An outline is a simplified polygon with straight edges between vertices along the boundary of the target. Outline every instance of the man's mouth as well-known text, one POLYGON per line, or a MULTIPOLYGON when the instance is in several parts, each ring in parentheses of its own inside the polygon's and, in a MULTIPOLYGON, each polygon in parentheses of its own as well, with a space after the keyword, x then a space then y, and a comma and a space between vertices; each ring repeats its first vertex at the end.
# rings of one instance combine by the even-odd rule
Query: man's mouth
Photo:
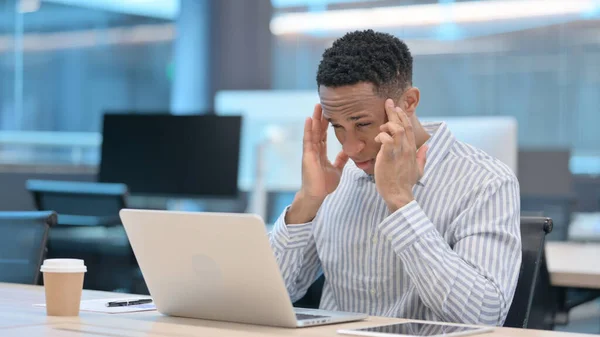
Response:
POLYGON ((357 167, 364 170, 365 169, 366 169, 370 166, 373 161, 371 158, 371 160, 367 160, 361 161, 355 160, 353 159, 354 162, 357 167))

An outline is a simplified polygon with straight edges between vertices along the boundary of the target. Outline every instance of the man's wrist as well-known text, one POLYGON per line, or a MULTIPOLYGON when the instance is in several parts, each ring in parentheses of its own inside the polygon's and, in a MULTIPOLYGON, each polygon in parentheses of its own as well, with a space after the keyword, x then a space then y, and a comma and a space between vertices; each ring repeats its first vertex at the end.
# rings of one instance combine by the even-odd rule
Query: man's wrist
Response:
POLYGON ((411 192, 411 194, 399 195, 395 195, 389 198, 386 201, 387 206, 391 214, 392 213, 393 213, 409 204, 410 202, 414 201, 414 197, 411 192))
POLYGON ((302 192, 298 192, 295 197, 292 203, 285 216, 285 223, 289 225, 290 224, 303 224, 312 221, 315 217, 323 201, 324 200, 316 199, 306 198, 302 192))

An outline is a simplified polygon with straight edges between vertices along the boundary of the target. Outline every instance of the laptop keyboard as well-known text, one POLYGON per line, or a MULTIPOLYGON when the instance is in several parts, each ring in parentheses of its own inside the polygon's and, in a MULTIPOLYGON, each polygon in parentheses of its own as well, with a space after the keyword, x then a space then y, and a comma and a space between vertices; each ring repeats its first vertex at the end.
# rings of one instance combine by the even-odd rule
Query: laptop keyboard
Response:
POLYGON ((300 313, 296 313, 296 316, 297 320, 317 319, 322 318, 328 318, 329 316, 318 315, 306 314, 300 313))

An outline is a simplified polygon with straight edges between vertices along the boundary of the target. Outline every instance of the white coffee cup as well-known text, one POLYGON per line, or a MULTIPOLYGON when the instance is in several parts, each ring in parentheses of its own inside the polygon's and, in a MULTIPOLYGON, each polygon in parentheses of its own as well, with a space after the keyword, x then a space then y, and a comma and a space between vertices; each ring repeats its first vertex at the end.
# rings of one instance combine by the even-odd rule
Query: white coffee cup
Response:
POLYGON ((81 297, 83 286, 84 275, 87 270, 83 260, 77 259, 46 259, 40 269, 43 274, 46 302, 46 308, 48 316, 77 316, 79 313, 81 297))

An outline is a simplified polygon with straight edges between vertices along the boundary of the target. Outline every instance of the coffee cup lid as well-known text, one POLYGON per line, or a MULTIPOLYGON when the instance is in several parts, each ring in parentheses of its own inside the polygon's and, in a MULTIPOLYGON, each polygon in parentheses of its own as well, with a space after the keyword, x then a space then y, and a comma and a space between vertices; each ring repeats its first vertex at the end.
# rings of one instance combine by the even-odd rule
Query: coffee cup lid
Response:
POLYGON ((79 259, 45 259, 41 268, 41 272, 62 273, 72 273, 87 272, 87 269, 85 265, 83 260, 79 259))

